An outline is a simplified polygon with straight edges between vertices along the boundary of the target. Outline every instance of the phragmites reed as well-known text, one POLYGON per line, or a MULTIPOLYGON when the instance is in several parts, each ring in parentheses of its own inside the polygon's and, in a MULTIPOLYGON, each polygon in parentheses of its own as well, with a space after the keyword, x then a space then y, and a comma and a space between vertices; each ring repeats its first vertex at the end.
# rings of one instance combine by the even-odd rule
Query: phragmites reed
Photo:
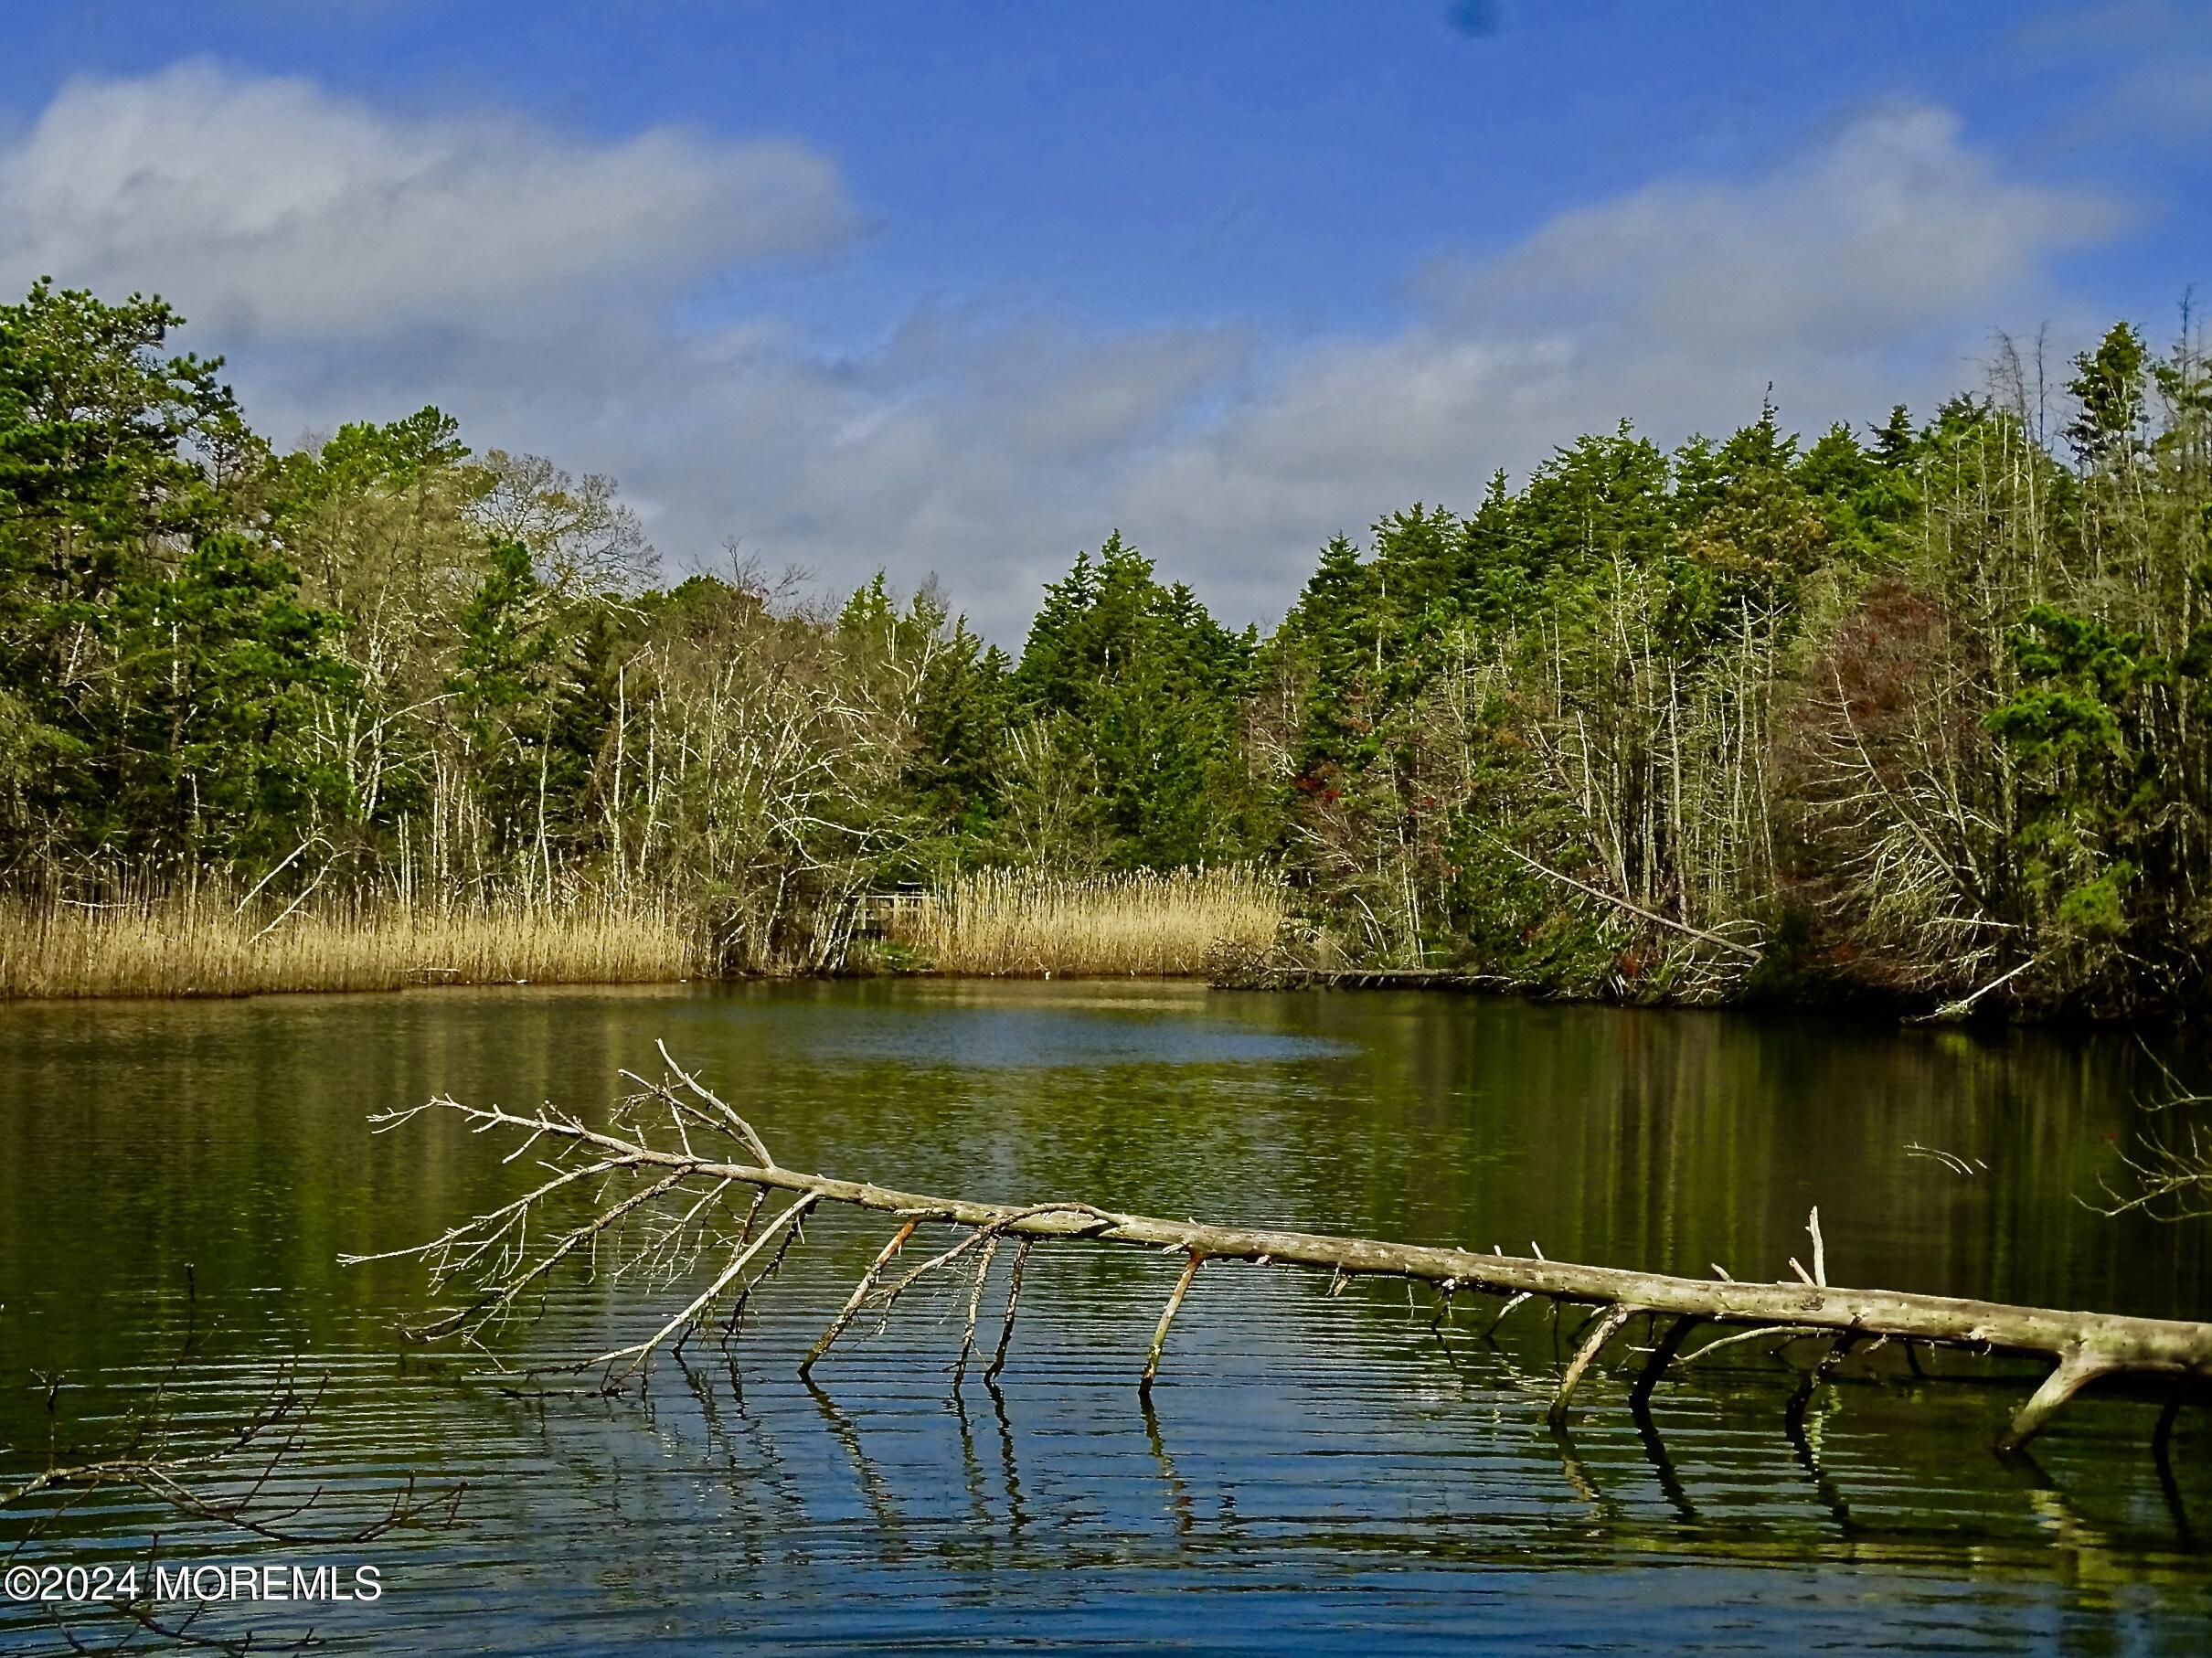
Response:
POLYGON ((688 919, 656 902, 587 893, 553 899, 494 898, 439 904, 382 897, 287 907, 203 887, 182 892, 126 896, 97 903, 51 898, 0 899, 0 998, 174 996, 389 989, 425 984, 659 982, 687 978, 701 971, 701 941, 688 919))
POLYGON ((984 870, 962 877, 940 891, 900 903, 886 920, 885 938, 939 972, 987 975, 1178 975, 1200 972, 1215 942, 1225 939, 1262 951, 1273 941, 1285 912, 1281 883, 1256 869, 1235 866, 1067 879, 1011 869, 984 870))

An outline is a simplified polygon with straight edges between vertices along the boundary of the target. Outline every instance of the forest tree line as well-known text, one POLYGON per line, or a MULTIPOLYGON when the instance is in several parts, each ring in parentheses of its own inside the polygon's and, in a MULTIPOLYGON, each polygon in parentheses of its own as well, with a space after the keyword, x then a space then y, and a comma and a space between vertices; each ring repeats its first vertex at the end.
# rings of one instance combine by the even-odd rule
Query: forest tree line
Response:
POLYGON ((902 593, 882 576, 835 604, 735 560, 671 581, 611 482, 495 449, 476 452, 436 409, 281 452, 250 427, 214 362, 170 354, 173 311, 41 285, 0 313, 0 877, 18 897, 76 901, 210 881, 271 896, 385 894, 412 905, 606 897, 684 904, 726 971, 839 966, 856 895, 1005 866, 1073 875, 1250 862, 1280 872, 1303 923, 1283 950, 1376 965, 1448 967, 1549 993, 1643 999, 1858 994, 1923 1004, 2120 1015, 2203 1005, 2212 966, 2212 369, 2190 324, 2163 347, 2123 323, 2061 370, 2062 388, 2001 345, 1986 388, 1862 432, 1838 423, 1805 442, 1768 409, 1733 435, 1664 449, 1623 426, 1561 447, 1517 489, 1501 473, 1468 513, 1415 505, 1325 546, 1280 627, 1233 631, 1116 535, 1048 587, 1018 656, 980 640, 931 583, 902 593))

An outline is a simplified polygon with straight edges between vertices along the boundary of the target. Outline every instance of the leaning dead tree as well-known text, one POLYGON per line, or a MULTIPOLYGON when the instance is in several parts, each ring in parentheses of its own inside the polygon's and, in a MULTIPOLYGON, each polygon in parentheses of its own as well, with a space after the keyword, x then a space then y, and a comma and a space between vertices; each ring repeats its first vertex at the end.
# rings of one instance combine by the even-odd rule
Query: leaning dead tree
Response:
POLYGON ((1160 1218, 1065 1200, 1020 1205, 906 1191, 781 1166, 752 1125, 661 1049, 667 1072, 658 1081, 624 1072, 633 1086, 603 1128, 548 1105, 530 1114, 443 1098, 372 1120, 385 1132, 431 1111, 456 1114, 476 1132, 512 1136, 511 1163, 537 1151, 543 1179, 516 1198, 414 1247, 346 1261, 414 1258, 427 1262, 435 1292, 462 1291, 461 1304, 413 1329, 415 1336, 480 1342, 489 1331, 539 1303, 558 1270, 580 1268, 689 1294, 642 1339, 575 1365, 610 1392, 635 1378, 658 1353, 707 1333, 735 1334, 750 1299, 801 1240, 805 1221, 824 1204, 885 1215, 896 1226, 799 1366, 807 1376, 863 1314, 887 1318, 909 1290, 939 1274, 967 1274, 966 1327, 954 1374, 957 1387, 974 1356, 990 1266, 1006 1246, 1014 1251, 994 1350, 983 1374, 993 1380, 1005 1365, 1027 1260, 1037 1245, 1070 1242, 1152 1249, 1180 1258, 1183 1268, 1153 1334, 1139 1386, 1150 1392, 1178 1311, 1202 1266, 1233 1262, 1328 1271, 1332 1294, 1358 1278, 1430 1285, 1448 1307, 1462 1293, 1503 1298, 1502 1316, 1529 1300, 1590 1309, 1549 1407, 1554 1426, 1564 1424, 1580 1382, 1634 1319, 1647 1316, 1654 1334, 1637 1368, 1630 1398, 1640 1412, 1669 1372, 1725 1344, 1762 1335, 1824 1338, 1827 1344, 1791 1409, 1853 1353, 1888 1344, 2042 1358, 2052 1367, 1999 1439, 2001 1451, 2023 1447, 2086 1387, 2126 1381, 2149 1387, 2168 1401, 2158 1429, 2162 1445, 2182 1399, 2212 1389, 2212 1325, 1830 1285, 1815 1212, 1812 1219, 1814 1267, 1781 1282, 1692 1279, 1492 1252, 1160 1218), (952 1228, 952 1241, 913 1265, 893 1268, 925 1223, 952 1228))

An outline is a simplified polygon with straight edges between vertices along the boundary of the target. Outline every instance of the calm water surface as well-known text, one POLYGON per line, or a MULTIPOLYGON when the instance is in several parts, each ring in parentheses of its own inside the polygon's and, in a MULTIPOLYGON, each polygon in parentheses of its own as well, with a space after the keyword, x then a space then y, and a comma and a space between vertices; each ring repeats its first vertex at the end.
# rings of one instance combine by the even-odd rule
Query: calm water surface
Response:
MULTIPOLYGON (((2146 1451, 2153 1407, 2090 1401, 2016 1462, 1984 1449, 2019 1387, 1856 1383, 1832 1390, 1794 1441, 1781 1419, 1791 1372, 1749 1349, 1664 1389, 1648 1438, 1601 1378, 1566 1440, 1543 1426, 1556 1332, 1530 1307, 1481 1344, 1471 1303, 1440 1348, 1428 1298, 1225 1265, 1200 1274, 1148 1412, 1133 1384, 1175 1262, 1069 1246, 1035 1256, 1004 1387, 951 1391, 962 1305, 917 1293, 886 1332, 839 1348, 803 1387, 794 1362, 888 1229, 878 1219, 825 1215, 733 1349, 661 1367, 646 1400, 525 1402, 426 1366, 393 1334, 426 1294, 407 1265, 342 1269, 337 1255, 416 1243, 530 1179, 444 1121, 372 1139, 365 1116, 432 1095, 593 1107, 660 1037, 746 1108, 785 1163, 909 1186, 1515 1249, 1700 1275, 1783 1276, 1819 1204, 1834 1280, 2165 1315, 2207 1314, 2207 1229, 2102 1218, 2083 1205, 2159 1079, 2132 1038, 1966 1034, 1381 994, 1236 995, 1153 985, 903 983, 0 1008, 0 1476, 108 1439, 179 1343, 190 1275, 202 1338, 167 1407, 183 1428, 235 1418, 292 1362, 327 1390, 282 1482, 324 1489, 324 1524, 363 1514, 402 1482, 465 1486, 455 1525, 323 1550, 246 1543, 115 1497, 71 1512, 37 1539, 30 1559, 127 1560, 158 1530, 169 1560, 374 1563, 385 1586, 375 1605, 218 1610, 202 1632, 315 1633, 336 1652, 537 1653, 741 1651, 762 1645, 1312 1650, 2212 1652, 2212 1428, 2185 1414, 2166 1480, 2146 1451), (1985 1164, 1962 1175, 1914 1146, 1985 1164), (63 1377, 50 1427, 39 1374, 63 1377)), ((643 1334, 652 1308, 603 1286, 571 1286, 500 1350, 508 1362, 643 1334)), ((60 1650, 50 1624, 0 1605, 0 1651, 60 1650)))

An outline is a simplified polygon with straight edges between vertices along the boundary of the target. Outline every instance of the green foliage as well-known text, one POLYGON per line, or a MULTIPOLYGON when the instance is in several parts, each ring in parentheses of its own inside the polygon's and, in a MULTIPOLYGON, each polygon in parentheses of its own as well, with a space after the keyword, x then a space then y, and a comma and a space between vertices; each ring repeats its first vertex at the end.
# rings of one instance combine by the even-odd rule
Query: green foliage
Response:
POLYGON ((122 660, 131 694, 116 808, 123 828, 149 850, 166 835, 197 857, 255 860, 284 853, 330 809, 336 784, 303 739, 318 698, 345 696, 353 675, 325 647, 333 619, 300 602, 295 572, 266 546, 237 534, 219 534, 201 541, 165 582, 126 590, 118 607, 122 660))
POLYGON ((2026 760, 2041 763, 2074 764, 2124 758, 2122 711, 2142 683, 2164 679, 2165 664, 2145 654, 2144 638, 2046 603, 2031 606, 2009 641, 2014 662, 2026 684, 2013 698, 1990 712, 1988 725, 2026 760))
POLYGON ((435 407, 430 406, 390 424, 347 423, 314 453, 291 456, 286 470, 297 500, 311 501, 372 488, 400 488, 468 462, 471 452, 460 441, 458 423, 435 407))
POLYGON ((2144 415, 2144 386, 2149 356, 2141 337, 2128 323, 2115 324, 2094 350, 2077 355, 2068 389, 2079 404, 2077 412, 2063 432, 2087 467, 2122 465, 2137 453, 2140 430, 2144 415))
POLYGON ((135 297, 117 307, 41 281, 19 304, 0 308, 0 675, 15 735, 0 755, 0 861, 18 868, 37 858, 163 848, 189 853, 267 838, 314 795, 304 768, 278 759, 304 710, 297 689, 313 679, 321 621, 297 605, 288 568, 225 528, 248 525, 266 460, 209 361, 162 354, 177 316, 161 301, 135 297))
POLYGON ((2025 800, 2017 838, 2028 886, 2047 906, 2056 927, 2081 940, 2118 943, 2135 923, 2129 897, 2146 860, 2169 866, 2175 849, 2163 845, 2176 804, 2172 776, 2162 767, 2151 700, 2175 679, 2172 666, 2149 650, 2144 636, 2047 603, 2031 607, 2009 643, 2022 686, 1985 717, 1988 726, 2021 761, 2025 800))
POLYGON ((542 835, 546 823, 536 803, 549 790, 556 706, 554 697, 555 659, 561 643, 548 612, 547 592, 533 571, 528 549, 517 542, 502 542, 490 548, 490 569, 457 617, 459 653, 449 685, 500 852, 511 855, 522 849, 534 825, 542 835))
POLYGON ((1006 740, 1009 662, 1004 652, 983 643, 962 619, 926 664, 915 711, 915 744, 901 778, 936 843, 917 862, 921 868, 958 867, 965 846, 988 843, 994 826, 1006 740))
POLYGON ((1154 578, 1154 565, 1113 535, 1095 560, 1080 553, 1066 579, 1049 585, 1020 659, 1005 684, 1012 709, 1039 721, 1058 769, 1089 777, 1080 825, 1112 867, 1164 867, 1234 858, 1245 851, 1238 816, 1236 739, 1257 641, 1220 628, 1185 585, 1163 586, 1154 578))

